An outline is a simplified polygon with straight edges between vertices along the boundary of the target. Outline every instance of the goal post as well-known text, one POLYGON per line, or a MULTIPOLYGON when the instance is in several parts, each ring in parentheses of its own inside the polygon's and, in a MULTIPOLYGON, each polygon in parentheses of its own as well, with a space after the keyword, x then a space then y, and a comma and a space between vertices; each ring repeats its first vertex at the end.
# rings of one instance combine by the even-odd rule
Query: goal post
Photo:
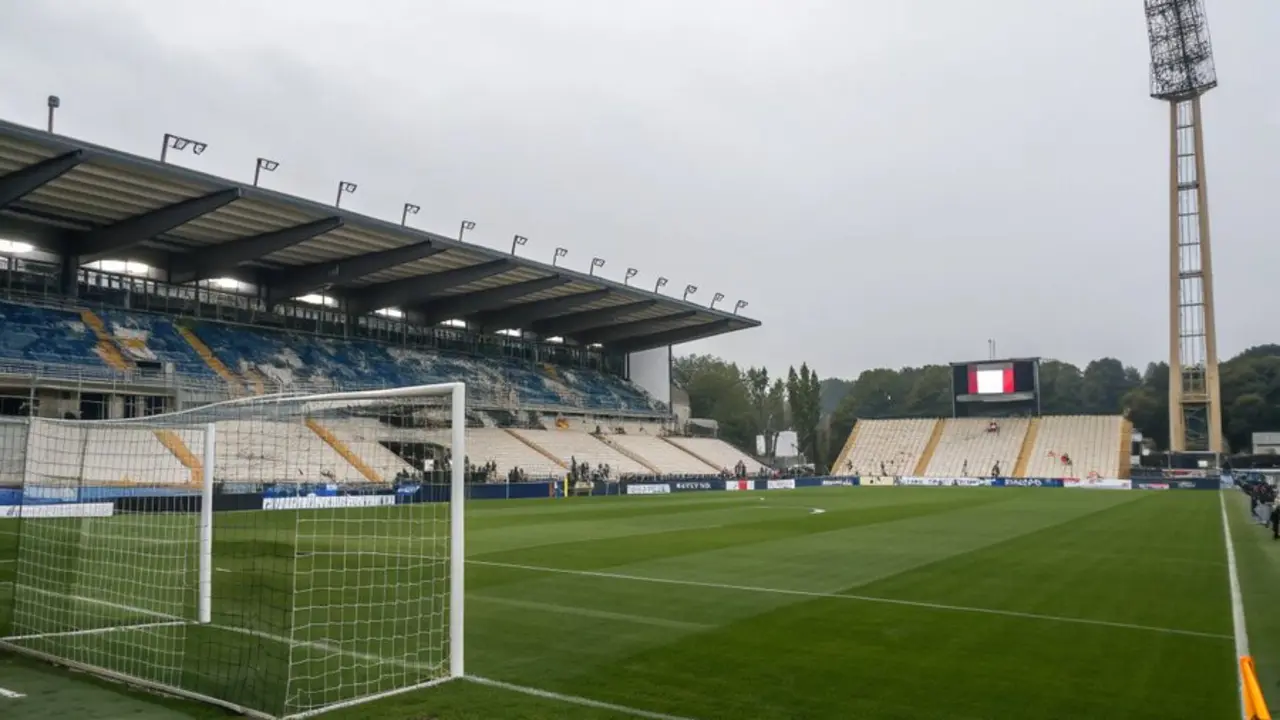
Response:
POLYGON ((0 591, 0 646, 89 672, 212 703, 257 717, 302 718, 445 682, 465 675, 465 606, 466 390, 462 382, 368 391, 275 395, 243 398, 145 418, 97 421, 31 418, 0 423, 2 449, 19 455, 21 503, 0 531, 15 536, 9 596, 0 591))

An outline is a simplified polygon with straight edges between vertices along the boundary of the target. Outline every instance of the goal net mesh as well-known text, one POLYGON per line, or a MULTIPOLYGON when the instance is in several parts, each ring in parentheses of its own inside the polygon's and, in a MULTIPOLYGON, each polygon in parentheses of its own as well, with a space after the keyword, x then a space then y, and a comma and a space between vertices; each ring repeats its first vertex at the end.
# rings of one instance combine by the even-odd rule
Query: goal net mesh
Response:
POLYGON ((439 386, 358 393, 250 398, 123 422, 20 419, 0 423, 0 484, 21 489, 21 505, 8 506, 0 526, 0 644, 66 664, 268 717, 301 717, 441 681, 461 673, 460 638, 451 645, 453 534, 462 530, 453 510, 453 461, 465 425, 460 386, 439 386))

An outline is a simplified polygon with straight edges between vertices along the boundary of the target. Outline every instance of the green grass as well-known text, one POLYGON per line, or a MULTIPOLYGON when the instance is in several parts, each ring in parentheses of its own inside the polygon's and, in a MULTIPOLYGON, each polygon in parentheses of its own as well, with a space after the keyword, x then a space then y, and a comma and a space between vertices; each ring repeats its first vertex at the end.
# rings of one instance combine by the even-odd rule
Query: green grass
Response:
MULTIPOLYGON (((1154 493, 991 488, 828 488, 800 491, 474 503, 468 510, 467 670, 473 676, 683 718, 832 718, 976 720, 990 718, 1238 718, 1234 649, 1219 496, 1211 491, 1154 493)), ((420 588, 445 579, 444 546, 410 541, 444 506, 403 506, 388 509, 217 514, 214 622, 209 628, 185 624, 23 641, 28 645, 277 713, 429 679, 439 673, 447 607, 420 588)), ((0 594, 0 635, 44 621, 43 633, 157 621, 157 615, 194 619, 195 597, 187 588, 194 573, 173 550, 194 541, 194 517, 149 515, 28 522, 21 548, 14 548, 15 525, 0 525, 0 583, 41 549, 50 555, 38 582, 44 593, 0 594), (151 571, 143 576, 122 563, 145 554, 151 571)), ((13 675, 30 687, 27 699, 0 701, 3 717, 222 717, 221 711, 136 693, 0 654, 0 688, 13 675), (76 712, 73 700, 93 710, 124 702, 115 715, 76 712)), ((329 715, 338 720, 506 718, 589 720, 627 715, 464 682, 450 683, 329 715)), ((1280 544, 1244 522, 1247 508, 1232 493, 1230 503, 1254 651, 1267 689, 1280 694, 1280 628, 1264 605, 1280 591, 1280 544)))

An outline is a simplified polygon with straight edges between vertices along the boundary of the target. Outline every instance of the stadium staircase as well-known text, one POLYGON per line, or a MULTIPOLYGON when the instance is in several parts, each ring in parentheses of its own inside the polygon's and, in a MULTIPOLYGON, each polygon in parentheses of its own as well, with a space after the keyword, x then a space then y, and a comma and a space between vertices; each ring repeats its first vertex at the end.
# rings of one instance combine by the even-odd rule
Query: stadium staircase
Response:
POLYGON ((938 419, 934 424, 928 441, 913 470, 913 475, 919 477, 924 475, 933 457, 945 430, 948 421, 945 419, 938 419))
POLYGON ((308 418, 305 422, 306 426, 328 445, 370 482, 379 483, 383 482, 381 475, 358 456, 341 440, 337 436, 314 419, 308 418))
POLYGON ((506 428, 505 432, 549 460, 553 462, 562 469, 569 469, 568 463, 550 452, 537 443, 525 437, 514 429, 506 428))
POLYGON ((180 325, 176 327, 177 331, 200 357, 210 369, 231 386, 232 395, 242 395, 243 386, 239 378, 216 357, 212 351, 190 328, 180 325))
POLYGON ((831 468, 832 475, 841 475, 845 474, 852 475, 856 473, 851 469, 846 472, 845 468, 849 455, 854 447, 861 424, 856 422, 850 433, 844 445, 831 468))
POLYGON ((80 310, 80 316, 85 325, 91 330, 98 339, 97 352, 106 364, 116 370, 128 370, 131 366, 122 353, 99 316, 89 309, 80 310))
POLYGON ((1131 476, 1131 448, 1133 429, 1133 425, 1131 421, 1126 418, 1121 421, 1120 453, 1117 476, 1120 479, 1129 479, 1131 476))
POLYGON ((1017 460, 1013 469, 1012 478, 1025 477, 1028 465, 1031 459, 1039 432, 1040 417, 1032 417, 1024 436, 1017 460))
POLYGON ((194 485, 200 485, 203 481, 203 464, 200 458, 195 455, 177 433, 171 430, 155 430, 154 434, 164 447, 170 451, 180 463, 190 471, 190 482, 194 485))
POLYGON ((655 475, 663 475, 662 471, 653 464, 638 454, 624 447, 620 444, 611 440, 607 436, 601 435, 595 435, 594 437, 610 447, 615 451, 633 461, 644 467, 655 475))

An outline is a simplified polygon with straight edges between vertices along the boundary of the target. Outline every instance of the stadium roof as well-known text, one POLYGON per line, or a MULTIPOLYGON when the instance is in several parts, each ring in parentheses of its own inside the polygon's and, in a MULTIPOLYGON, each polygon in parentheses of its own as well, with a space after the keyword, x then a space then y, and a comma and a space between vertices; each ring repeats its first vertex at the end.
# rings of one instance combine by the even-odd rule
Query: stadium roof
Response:
POLYGON ((269 304, 319 291, 340 298, 352 313, 363 314, 385 307, 401 307, 412 319, 431 324, 460 317, 487 331, 518 327, 547 336, 561 336, 631 352, 685 342, 760 325, 758 321, 561 267, 554 266, 322 204, 0 120, 0 232, 84 264, 103 259, 140 260, 159 270, 175 283, 230 276, 258 284, 269 304))

